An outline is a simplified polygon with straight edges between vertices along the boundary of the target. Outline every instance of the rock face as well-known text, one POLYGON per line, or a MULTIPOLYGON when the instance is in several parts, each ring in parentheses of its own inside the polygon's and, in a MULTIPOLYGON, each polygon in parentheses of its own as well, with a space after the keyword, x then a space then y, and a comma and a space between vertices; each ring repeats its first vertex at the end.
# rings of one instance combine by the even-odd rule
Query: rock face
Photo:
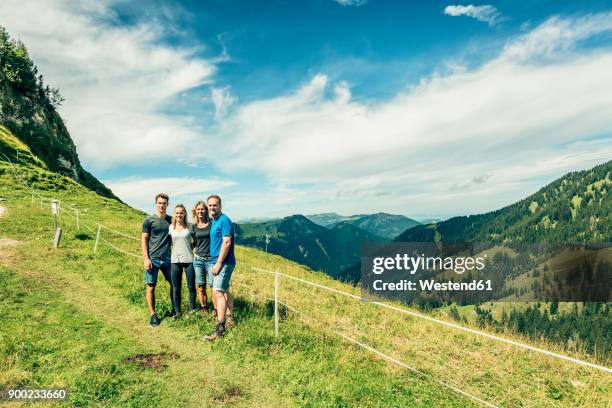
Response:
POLYGON ((29 56, 23 43, 11 39, 5 29, 0 26, 0 124, 5 126, 18 138, 29 147, 33 154, 37 156, 45 163, 49 170, 68 176, 88 188, 103 196, 118 199, 112 192, 81 166, 74 143, 55 107, 63 100, 57 89, 53 89, 43 83, 43 78, 29 56))

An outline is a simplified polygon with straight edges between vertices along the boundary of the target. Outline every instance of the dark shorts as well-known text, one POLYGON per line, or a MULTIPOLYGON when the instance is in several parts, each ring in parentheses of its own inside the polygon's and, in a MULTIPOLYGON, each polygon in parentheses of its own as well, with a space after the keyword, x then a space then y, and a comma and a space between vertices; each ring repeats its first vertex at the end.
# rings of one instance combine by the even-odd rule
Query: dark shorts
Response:
POLYGON ((161 270, 164 277, 167 282, 171 284, 171 276, 170 272, 171 266, 170 258, 163 259, 157 258, 151 258, 152 267, 151 270, 144 270, 144 275, 145 283, 151 285, 156 284, 158 280, 158 272, 161 270))

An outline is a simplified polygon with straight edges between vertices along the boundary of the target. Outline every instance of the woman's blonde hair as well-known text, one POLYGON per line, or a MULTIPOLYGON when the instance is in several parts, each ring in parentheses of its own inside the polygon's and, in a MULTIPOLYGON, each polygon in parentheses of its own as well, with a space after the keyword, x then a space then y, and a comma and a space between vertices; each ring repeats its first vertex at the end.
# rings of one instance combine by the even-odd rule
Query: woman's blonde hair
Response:
POLYGON ((207 205, 205 202, 200 200, 193 206, 192 211, 192 215, 193 223, 197 225, 198 219, 196 213, 196 209, 198 205, 202 205, 204 207, 205 211, 204 219, 206 223, 208 223, 210 219, 208 211, 207 205))
POLYGON ((185 214, 185 216, 183 219, 182 225, 183 229, 188 227, 187 220, 187 212, 185 206, 182 204, 177 204, 174 208, 173 214, 172 216, 172 220, 171 222, 174 229, 176 226, 177 221, 175 213, 177 208, 182 208, 185 214))

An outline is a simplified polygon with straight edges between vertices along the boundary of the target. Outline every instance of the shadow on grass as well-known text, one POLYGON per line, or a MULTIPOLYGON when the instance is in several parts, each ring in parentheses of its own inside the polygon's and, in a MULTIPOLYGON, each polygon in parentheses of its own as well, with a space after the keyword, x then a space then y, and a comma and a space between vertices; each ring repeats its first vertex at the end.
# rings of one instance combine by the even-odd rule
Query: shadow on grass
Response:
POLYGON ((89 234, 83 233, 77 233, 79 234, 75 234, 74 238, 81 241, 91 240, 93 239, 89 234))
MULTIPOLYGON (((274 303, 272 300, 268 300, 259 302, 254 302, 241 297, 234 298, 234 313, 237 317, 246 318, 253 316, 264 316, 272 319, 274 315, 274 303)), ((283 319, 287 313, 287 308, 281 304, 279 304, 279 316, 283 319)))
MULTIPOLYGON (((173 319, 173 308, 171 302, 165 299, 158 298, 156 302, 156 312, 161 321, 176 321, 179 326, 187 326, 200 320, 206 327, 213 322, 215 318, 215 314, 210 295, 208 298, 208 307, 210 312, 203 314, 198 310, 195 314, 189 312, 188 308, 189 303, 184 298, 182 304, 182 311, 181 318, 177 321, 173 319)), ((234 315, 237 321, 244 322, 262 317, 272 320, 274 316, 274 302, 271 300, 254 301, 240 296, 234 297, 234 315)), ((146 309, 145 288, 135 288, 126 293, 124 297, 131 304, 143 307, 143 311, 146 309)), ((287 317, 288 309, 279 303, 279 315, 282 320, 287 317)), ((167 286, 164 285, 163 291, 167 291, 167 286)))

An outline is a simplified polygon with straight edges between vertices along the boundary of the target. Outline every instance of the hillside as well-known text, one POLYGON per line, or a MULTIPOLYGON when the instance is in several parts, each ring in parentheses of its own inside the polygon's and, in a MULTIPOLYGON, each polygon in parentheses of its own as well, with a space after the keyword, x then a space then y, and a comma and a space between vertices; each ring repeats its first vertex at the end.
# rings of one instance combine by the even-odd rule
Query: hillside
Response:
MULTIPOLYGON (((25 145, 17 145, 20 160, 14 169, 0 158, 0 195, 6 211, 0 219, 0 313, 3 319, 0 329, 0 389, 20 387, 64 387, 70 391, 68 406, 205 406, 229 405, 242 407, 341 406, 382 407, 386 406, 455 407, 477 406, 475 402, 435 381, 443 382, 499 406, 598 407, 608 404, 612 381, 609 374, 481 336, 318 289, 281 277, 279 299, 293 309, 281 308, 280 337, 274 337, 270 298, 273 294, 273 277, 251 270, 253 266, 280 272, 358 296, 359 290, 274 255, 253 249, 237 246, 238 265, 232 281, 238 325, 222 340, 209 345, 199 339, 212 323, 209 317, 191 314, 179 321, 164 318, 160 327, 152 329, 147 326, 141 259, 117 252, 109 244, 129 253, 138 254, 138 242, 104 229, 97 252, 93 252, 97 222, 128 235, 138 235, 144 214, 116 201, 96 195, 71 179, 44 169, 25 145), (64 208, 58 220, 65 233, 59 249, 51 248, 52 230, 48 198, 60 199, 64 208), (345 339, 354 338, 426 374, 420 375, 384 360, 345 339), (15 173, 43 196, 41 209, 38 195, 32 203, 32 191, 16 180, 15 173), (81 210, 80 230, 70 210, 73 206, 81 210)), ((158 291, 158 305, 165 318, 169 312, 167 286, 162 282, 158 291)), ((571 356, 596 362, 596 358, 576 349, 571 356)), ((556 346, 543 342, 530 343, 557 352, 556 346)), ((6 143, 16 140, 5 131, 0 136, 6 143)), ((505 337, 521 342, 526 340, 508 333, 505 337)))
POLYGON ((570 173, 542 188, 537 192, 516 203, 492 212, 476 215, 457 217, 438 223, 411 228, 397 237, 394 241, 403 242, 492 242, 496 243, 517 242, 580 242, 585 243, 610 242, 612 237, 612 223, 610 217, 612 210, 612 198, 610 192, 612 185, 612 160, 588 170, 580 171, 570 173))
POLYGON ((384 238, 375 235, 347 223, 340 223, 328 228, 323 227, 313 222, 301 215, 293 215, 283 219, 251 224, 239 224, 236 229, 236 242, 243 245, 265 250, 283 257, 308 266, 315 270, 321 270, 333 276, 348 266, 358 261, 360 254, 360 246, 362 242, 386 242, 384 238), (271 237, 266 247, 266 235, 271 237))
MULTIPOLYGON (((56 109, 63 100, 58 90, 50 87, 44 83, 43 77, 30 57, 24 44, 11 38, 5 29, 0 25, 0 124, 6 127, 38 157, 47 169, 67 176, 93 191, 103 196, 118 199, 111 191, 82 167, 75 146, 63 121, 56 109)), ((15 160, 16 151, 5 143, 0 143, 0 152, 15 160)))

